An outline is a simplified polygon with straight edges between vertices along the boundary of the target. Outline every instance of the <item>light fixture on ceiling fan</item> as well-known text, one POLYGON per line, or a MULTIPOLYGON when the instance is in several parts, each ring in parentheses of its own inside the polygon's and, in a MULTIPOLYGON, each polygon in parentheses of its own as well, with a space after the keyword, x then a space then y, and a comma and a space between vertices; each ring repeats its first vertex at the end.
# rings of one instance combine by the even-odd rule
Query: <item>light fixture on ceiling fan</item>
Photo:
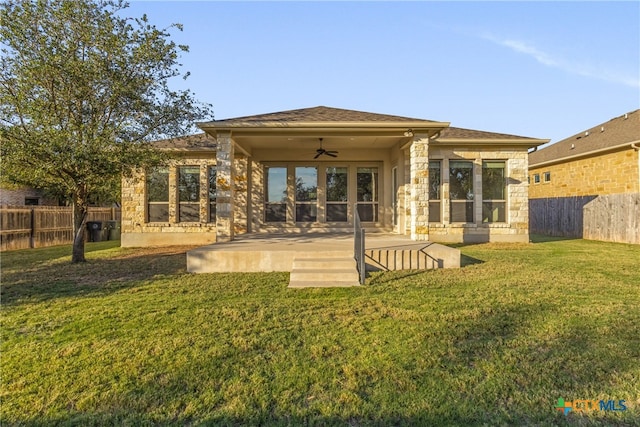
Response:
POLYGON ((323 138, 319 138, 320 146, 316 151, 317 154, 313 158, 316 159, 322 155, 326 155, 332 157, 337 157, 338 151, 325 150, 322 146, 323 138))

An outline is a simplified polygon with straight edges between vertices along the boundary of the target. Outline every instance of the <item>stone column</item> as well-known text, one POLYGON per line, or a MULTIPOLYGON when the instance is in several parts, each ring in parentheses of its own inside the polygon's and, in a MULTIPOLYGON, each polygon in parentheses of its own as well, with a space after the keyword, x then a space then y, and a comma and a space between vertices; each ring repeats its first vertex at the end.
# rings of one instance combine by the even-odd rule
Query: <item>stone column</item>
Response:
POLYGON ((234 171, 234 146, 230 133, 226 133, 217 135, 216 168, 216 191, 217 195, 216 202, 216 242, 227 242, 233 240, 234 236, 234 184, 235 180, 234 171))
POLYGON ((247 233, 249 225, 248 222, 248 210, 249 206, 248 191, 249 161, 246 156, 239 154, 234 160, 234 208, 234 234, 242 234, 247 233))
POLYGON ((410 221, 411 225, 411 239, 418 241, 428 240, 429 226, 428 207, 429 197, 428 146, 428 135, 416 135, 410 147, 410 165, 411 187, 410 209, 411 215, 410 221))

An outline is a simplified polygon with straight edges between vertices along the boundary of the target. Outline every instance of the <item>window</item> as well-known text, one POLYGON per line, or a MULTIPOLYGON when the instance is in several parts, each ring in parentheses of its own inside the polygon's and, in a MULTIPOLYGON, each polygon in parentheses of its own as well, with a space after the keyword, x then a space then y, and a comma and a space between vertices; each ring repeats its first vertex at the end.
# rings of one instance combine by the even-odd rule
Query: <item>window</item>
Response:
POLYGON ((215 166, 209 166, 208 171, 208 186, 209 208, 209 222, 213 223, 216 222, 216 203, 217 191, 216 193, 217 185, 216 181, 217 177, 217 171, 215 166))
POLYGON ((540 182, 540 175, 536 173, 535 175, 534 173, 534 184, 539 184, 540 182))
POLYGON ((550 172, 544 172, 543 177, 545 183, 546 183, 550 182, 551 178, 550 172))
POLYGON ((429 161, 428 171, 429 173, 429 222, 441 222, 441 161, 429 161))
POLYGON ((469 161, 450 161, 449 165, 450 167, 449 173, 450 183, 450 222, 465 222, 470 223, 474 222, 473 163, 469 161))
POLYGON ((265 196, 265 222, 286 222, 287 183, 287 167, 265 167, 266 189, 265 196))
POLYGON ((318 176, 318 172, 316 167, 296 167, 295 170, 296 189, 295 194, 295 222, 315 222, 317 219, 317 198, 318 176))
POLYGON ((326 170, 326 222, 348 222, 348 188, 347 184, 348 180, 348 169, 345 167, 327 167, 326 170))
POLYGON ((146 179, 147 209, 147 222, 168 222, 169 218, 169 172, 167 168, 158 168, 148 171, 146 179))
POLYGON ((378 222, 378 167, 358 167, 356 176, 357 184, 357 209, 361 221, 366 222, 378 222))
POLYGON ((485 223, 502 222, 506 222, 506 202, 505 198, 506 190, 505 161, 484 161, 482 168, 482 179, 483 217, 482 221, 485 223))
POLYGON ((39 205, 39 198, 35 197, 36 198, 30 197, 26 197, 25 200, 24 205, 27 206, 35 206, 39 205))
POLYGON ((180 166, 178 169, 178 199, 179 203, 178 222, 200 222, 200 168, 197 166, 180 166))

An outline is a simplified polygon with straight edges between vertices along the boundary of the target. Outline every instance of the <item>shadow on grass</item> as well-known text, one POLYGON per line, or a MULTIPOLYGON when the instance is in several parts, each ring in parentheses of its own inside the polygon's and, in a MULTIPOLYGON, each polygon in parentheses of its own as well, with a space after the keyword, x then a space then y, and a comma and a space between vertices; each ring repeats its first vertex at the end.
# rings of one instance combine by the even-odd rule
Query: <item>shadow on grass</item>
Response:
POLYGON ((160 276, 173 275, 186 272, 185 248, 169 249, 156 250, 151 253, 143 251, 124 252, 107 258, 91 259, 84 263, 72 264, 66 261, 30 263, 28 259, 22 259, 20 263, 14 262, 9 270, 3 266, 2 283, 0 295, 3 305, 38 302, 63 297, 82 296, 92 294, 105 294, 136 286, 160 276))
POLYGON ((531 234, 530 237, 530 242, 535 244, 536 243, 542 243, 558 241, 575 240, 580 240, 580 238, 574 237, 553 236, 538 234, 531 234))
POLYGON ((375 286, 393 282, 415 276, 427 273, 429 271, 434 271, 432 270, 404 270, 388 271, 379 270, 375 271, 371 271, 367 276, 367 280, 366 285, 375 286))
POLYGON ((485 262, 485 261, 475 258, 472 257, 461 253, 460 262, 460 267, 464 267, 472 265, 481 264, 485 262))

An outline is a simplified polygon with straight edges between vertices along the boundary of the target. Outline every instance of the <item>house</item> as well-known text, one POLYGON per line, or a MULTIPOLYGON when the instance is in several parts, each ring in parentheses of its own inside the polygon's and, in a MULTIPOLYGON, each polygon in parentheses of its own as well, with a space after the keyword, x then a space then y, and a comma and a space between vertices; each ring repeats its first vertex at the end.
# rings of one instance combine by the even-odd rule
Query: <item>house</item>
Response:
POLYGON ((352 231, 356 213, 366 229, 410 236, 415 241, 450 242, 480 242, 493 241, 528 242, 528 150, 549 141, 539 139, 451 127, 449 123, 319 106, 310 108, 199 123, 204 133, 176 140, 158 142, 159 146, 178 155, 168 167, 137 172, 122 182, 122 246, 141 246, 227 242, 244 233, 319 233, 352 231))
POLYGON ((58 206, 59 202, 57 199, 47 195, 44 191, 26 187, 8 184, 4 184, 0 186, 0 206, 37 206, 41 205, 58 206))
POLYGON ((568 237, 592 238, 600 240, 638 242, 638 220, 639 216, 637 196, 640 192, 640 110, 635 110, 605 122, 541 149, 531 152, 529 156, 530 202, 531 232, 568 237))

